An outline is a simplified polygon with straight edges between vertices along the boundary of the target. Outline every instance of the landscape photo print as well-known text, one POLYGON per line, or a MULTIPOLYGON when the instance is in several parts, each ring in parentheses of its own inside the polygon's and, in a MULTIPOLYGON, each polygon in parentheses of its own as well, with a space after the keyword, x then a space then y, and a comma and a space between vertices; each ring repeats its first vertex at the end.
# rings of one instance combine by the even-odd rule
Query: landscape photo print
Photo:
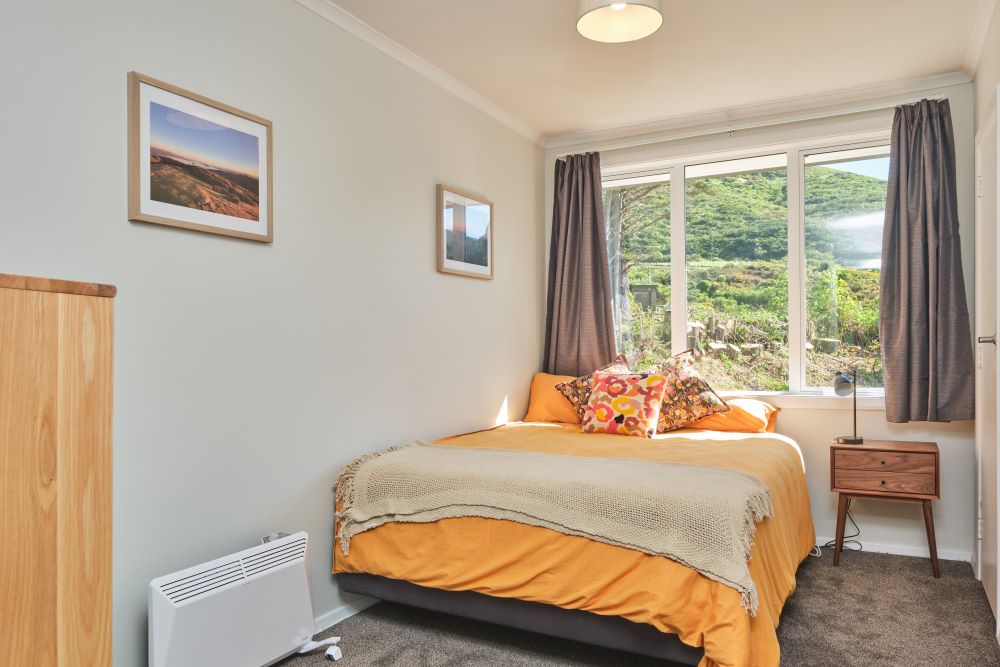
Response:
POLYGON ((438 271, 477 278, 490 279, 494 278, 493 261, 493 203, 483 198, 440 184, 437 187, 437 217, 438 271))
POLYGON ((271 194, 271 123, 267 120, 133 72, 129 76, 129 172, 129 220, 151 222, 268 242, 273 238, 271 194))

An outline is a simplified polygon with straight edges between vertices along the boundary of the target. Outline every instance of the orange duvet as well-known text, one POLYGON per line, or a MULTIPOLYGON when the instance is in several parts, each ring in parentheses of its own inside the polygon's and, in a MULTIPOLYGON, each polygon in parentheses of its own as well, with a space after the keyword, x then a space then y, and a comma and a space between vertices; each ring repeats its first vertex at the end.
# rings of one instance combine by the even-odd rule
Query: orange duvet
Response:
POLYGON ((761 603, 754 618, 741 607, 739 593, 667 558, 513 522, 472 517, 448 519, 428 524, 390 523, 352 537, 349 557, 334 545, 334 571, 375 574, 444 590, 467 590, 623 617, 679 636, 684 643, 706 650, 700 667, 777 667, 781 656, 775 632, 783 604, 795 589, 795 571, 815 543, 802 458, 795 442, 781 435, 683 431, 659 435, 651 440, 613 435, 583 434, 575 424, 512 423, 495 429, 442 439, 452 446, 487 447, 603 457, 623 457, 697 464, 736 469, 757 476, 770 488, 775 515, 759 524, 749 566, 761 603))

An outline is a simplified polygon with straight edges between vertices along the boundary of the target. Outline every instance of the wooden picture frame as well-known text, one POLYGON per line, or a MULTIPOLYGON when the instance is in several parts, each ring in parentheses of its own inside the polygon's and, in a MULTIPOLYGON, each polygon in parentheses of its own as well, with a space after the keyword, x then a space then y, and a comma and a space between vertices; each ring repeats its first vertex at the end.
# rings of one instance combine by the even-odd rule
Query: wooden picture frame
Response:
POLYGON ((489 280, 494 279, 494 203, 483 197, 438 183, 436 192, 437 214, 437 268, 438 272, 489 280))
POLYGON ((273 241, 272 123, 266 119, 136 72, 128 72, 128 220, 152 223, 269 243, 273 241))

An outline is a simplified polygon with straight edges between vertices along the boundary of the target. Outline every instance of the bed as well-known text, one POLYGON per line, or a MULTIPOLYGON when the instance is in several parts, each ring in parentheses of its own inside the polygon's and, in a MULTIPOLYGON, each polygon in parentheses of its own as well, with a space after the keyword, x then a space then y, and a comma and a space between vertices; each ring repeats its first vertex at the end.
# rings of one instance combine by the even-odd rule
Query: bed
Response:
POLYGON ((801 453, 795 442, 775 433, 744 434, 709 431, 676 431, 646 439, 582 433, 579 425, 517 422, 488 430, 438 440, 438 444, 697 464, 742 471, 758 477, 770 490, 775 515, 759 523, 748 567, 761 599, 755 617, 741 606, 739 593, 673 560, 544 528, 508 521, 465 516, 425 524, 389 523, 354 536, 347 556, 335 544, 333 568, 342 590, 434 609, 704 667, 777 667, 781 658, 775 630, 785 601, 795 589, 795 572, 815 543, 801 453))

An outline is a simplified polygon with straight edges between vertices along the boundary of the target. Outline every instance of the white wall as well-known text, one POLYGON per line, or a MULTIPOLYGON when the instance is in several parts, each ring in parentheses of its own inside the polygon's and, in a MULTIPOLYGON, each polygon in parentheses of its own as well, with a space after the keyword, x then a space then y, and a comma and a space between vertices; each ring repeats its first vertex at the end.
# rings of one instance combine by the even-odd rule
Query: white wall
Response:
MULTIPOLYGON (((775 147, 812 138, 828 138, 832 146, 839 137, 885 132, 891 127, 894 103, 887 99, 860 102, 857 106, 869 109, 885 101, 885 110, 850 114, 846 109, 843 116, 784 124, 770 123, 756 129, 652 142, 650 136, 635 137, 635 145, 627 147, 628 137, 609 140, 616 148, 603 152, 601 141, 546 149, 546 208, 552 201, 552 164, 558 155, 593 150, 602 151, 602 166, 615 166, 673 160, 694 155, 775 147)), ((941 449, 942 499, 934 504, 939 554, 944 558, 969 560, 973 551, 975 514, 974 425, 971 421, 946 424, 916 423, 903 425, 886 423, 882 401, 866 399, 859 415, 859 433, 869 439, 936 441, 941 449)), ((848 433, 851 428, 850 401, 831 397, 804 398, 775 396, 766 399, 781 407, 777 431, 795 439, 801 446, 806 464, 816 536, 823 542, 835 536, 836 498, 829 490, 829 445, 834 437, 848 433)), ((968 83, 933 89, 949 97, 956 139, 956 155, 961 245, 968 303, 973 308, 974 248, 973 106, 972 85, 968 83)), ((913 555, 928 555, 922 514, 917 505, 879 501, 856 501, 852 513, 863 529, 861 538, 866 548, 913 555)), ((907 93, 903 98, 918 99, 920 92, 907 93)), ((683 130, 670 130, 675 134, 689 134, 683 130)))
POLYGON ((539 366, 543 303, 540 148, 291 0, 94 1, 0 4, 0 80, 4 94, 0 171, 0 271, 106 282, 117 285, 115 384, 114 664, 124 667, 145 664, 145 588, 150 578, 253 544, 268 531, 306 529, 313 536, 311 576, 316 613, 326 614, 343 604, 331 575, 332 487, 340 466, 358 454, 401 442, 492 426, 506 397, 515 418, 524 413, 530 376, 539 366), (139 71, 273 120, 275 243, 268 245, 126 221, 126 72, 139 71), (489 196, 496 202, 496 281, 489 282, 435 273, 434 186, 441 181, 489 196))
POLYGON ((1000 10, 996 9, 995 2, 991 21, 989 25, 978 62, 974 78, 975 114, 975 126, 977 131, 984 125, 988 111, 988 106, 996 94, 997 86, 1000 82, 1000 10))

